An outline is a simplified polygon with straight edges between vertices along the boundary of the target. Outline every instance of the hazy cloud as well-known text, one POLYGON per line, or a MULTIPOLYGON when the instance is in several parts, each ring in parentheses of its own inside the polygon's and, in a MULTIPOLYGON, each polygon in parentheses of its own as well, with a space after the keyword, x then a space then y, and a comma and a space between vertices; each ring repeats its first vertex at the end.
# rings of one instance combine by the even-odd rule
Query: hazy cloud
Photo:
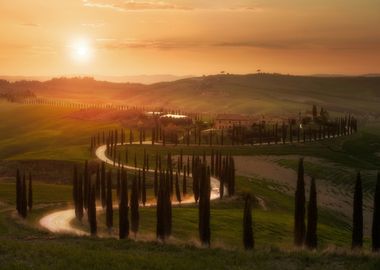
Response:
POLYGON ((99 39, 96 39, 99 48, 106 49, 120 49, 118 50, 127 49, 156 49, 165 50, 185 48, 194 47, 198 47, 202 46, 198 43, 195 43, 183 41, 176 41, 154 40, 143 40, 129 39, 119 40, 107 38, 103 38, 99 39))
POLYGON ((109 2, 101 1, 87 0, 83 0, 83 5, 86 7, 105 8, 112 9, 118 11, 126 11, 149 10, 186 10, 190 9, 190 8, 162 1, 143 1, 125 0, 123 1, 119 0, 107 1, 109 2))
POLYGON ((35 23, 21 23, 20 26, 31 27, 39 27, 42 25, 35 23))

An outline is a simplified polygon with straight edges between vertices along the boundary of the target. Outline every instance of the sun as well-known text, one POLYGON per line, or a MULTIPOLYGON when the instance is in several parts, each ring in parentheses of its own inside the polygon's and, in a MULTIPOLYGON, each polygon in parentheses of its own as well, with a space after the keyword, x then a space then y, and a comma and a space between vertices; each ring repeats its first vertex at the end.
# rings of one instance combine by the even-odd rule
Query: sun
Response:
POLYGON ((93 56, 93 50, 89 41, 90 40, 84 39, 78 39, 74 41, 73 41, 70 47, 71 53, 73 60, 79 63, 85 63, 90 61, 93 56))

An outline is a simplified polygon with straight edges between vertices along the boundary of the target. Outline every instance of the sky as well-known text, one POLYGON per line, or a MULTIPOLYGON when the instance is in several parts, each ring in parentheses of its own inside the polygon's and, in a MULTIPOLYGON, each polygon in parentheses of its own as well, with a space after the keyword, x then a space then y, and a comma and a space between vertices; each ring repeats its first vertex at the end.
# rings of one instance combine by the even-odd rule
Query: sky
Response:
POLYGON ((218 73, 222 71, 233 73, 254 73, 259 69, 264 72, 275 72, 288 74, 355 74, 380 73, 380 0, 374 0, 170 0, 13 0, 0 0, 0 75, 55 76, 78 74, 114 76, 149 74, 197 75, 218 73))

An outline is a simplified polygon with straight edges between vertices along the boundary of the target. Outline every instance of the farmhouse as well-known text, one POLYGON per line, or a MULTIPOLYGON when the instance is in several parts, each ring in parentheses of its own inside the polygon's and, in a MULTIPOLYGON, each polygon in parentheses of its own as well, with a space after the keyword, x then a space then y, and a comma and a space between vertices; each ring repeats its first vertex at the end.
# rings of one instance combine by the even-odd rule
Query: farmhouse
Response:
POLYGON ((214 127, 217 129, 226 129, 231 128, 235 125, 236 126, 243 126, 248 127, 252 125, 254 120, 247 116, 238 114, 219 114, 215 119, 214 123, 214 127))

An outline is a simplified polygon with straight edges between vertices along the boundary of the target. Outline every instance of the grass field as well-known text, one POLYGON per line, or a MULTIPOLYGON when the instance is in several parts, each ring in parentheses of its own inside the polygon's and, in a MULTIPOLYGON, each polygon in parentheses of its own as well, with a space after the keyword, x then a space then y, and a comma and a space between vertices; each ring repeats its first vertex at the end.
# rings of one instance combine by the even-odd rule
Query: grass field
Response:
MULTIPOLYGON (((283 192, 271 181, 259 178, 238 176, 237 185, 238 198, 212 202, 212 249, 199 248, 197 229, 197 208, 193 206, 177 206, 173 212, 173 238, 165 245, 154 242, 155 228, 155 208, 141 208, 141 233, 138 237, 141 241, 119 241, 115 239, 96 239, 54 235, 40 230, 38 220, 51 210, 64 208, 72 203, 71 185, 45 182, 36 179, 34 187, 35 208, 25 222, 15 215, 14 178, 0 178, 0 269, 52 269, 81 269, 85 268, 108 269, 247 269, 379 269, 380 257, 367 253, 351 253, 348 249, 350 245, 351 233, 350 219, 331 209, 320 207, 318 229, 320 248, 315 252, 295 250, 292 245, 293 217, 293 196, 283 192), (266 207, 256 202, 253 212, 255 226, 256 252, 246 252, 242 250, 242 202, 238 195, 244 192, 250 192, 264 201, 266 207)), ((69 117, 73 109, 0 103, 0 117, 2 121, 0 127, 0 161, 17 161, 49 160, 82 162, 92 158, 88 150, 89 136, 99 131, 119 127, 120 123, 81 121, 69 117)), ((358 134, 315 143, 245 147, 223 147, 222 152, 240 156, 265 155, 278 156, 279 165, 295 170, 296 162, 282 157, 289 155, 317 157, 337 165, 338 169, 329 166, 305 162, 306 172, 348 189, 352 187, 346 184, 348 175, 355 170, 374 172, 380 166, 380 124, 371 123, 362 128, 358 134)), ((181 148, 185 154, 211 152, 210 147, 153 146, 127 146, 131 159, 135 152, 141 165, 144 147, 151 157, 151 162, 156 152, 178 154, 181 148)), ((373 192, 373 179, 363 184, 368 194, 373 192)), ((369 250, 369 239, 366 233, 365 249, 369 250)), ((101 214, 99 220, 100 230, 104 224, 101 214)), ((115 225, 118 218, 115 210, 115 225)))

